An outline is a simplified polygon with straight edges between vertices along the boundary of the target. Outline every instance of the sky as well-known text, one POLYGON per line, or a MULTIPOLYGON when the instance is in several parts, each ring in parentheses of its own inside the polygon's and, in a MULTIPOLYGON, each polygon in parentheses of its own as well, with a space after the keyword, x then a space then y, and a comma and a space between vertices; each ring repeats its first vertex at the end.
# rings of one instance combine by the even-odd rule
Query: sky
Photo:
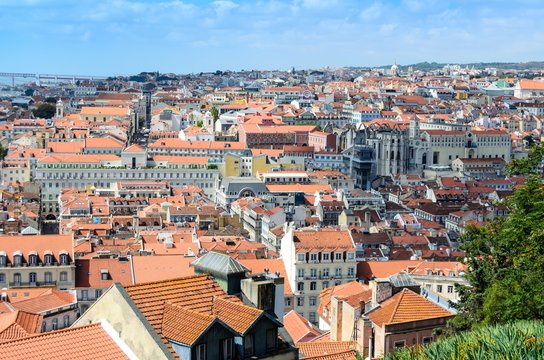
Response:
POLYGON ((80 75, 125 75, 148 71, 183 73, 197 73, 202 71, 256 69, 318 69, 323 67, 362 66, 378 66, 396 62, 401 65, 424 61, 452 63, 503 61, 523 62, 544 60, 544 0, 334 0, 225 0, 207 1, 185 0, 111 0, 0 0, 0 72, 23 72, 80 75))

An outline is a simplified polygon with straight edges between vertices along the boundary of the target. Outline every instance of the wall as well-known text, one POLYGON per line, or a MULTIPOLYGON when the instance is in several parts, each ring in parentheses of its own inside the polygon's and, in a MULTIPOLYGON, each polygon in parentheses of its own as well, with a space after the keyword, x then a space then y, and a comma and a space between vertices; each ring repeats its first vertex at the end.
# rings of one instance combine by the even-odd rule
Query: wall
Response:
POLYGON ((173 359, 172 355, 166 348, 156 333, 147 322, 141 313, 129 299, 128 295, 120 285, 113 285, 104 293, 102 297, 91 306, 88 311, 77 320, 73 325, 83 325, 103 319, 107 320, 118 333, 121 338, 140 359, 173 359))

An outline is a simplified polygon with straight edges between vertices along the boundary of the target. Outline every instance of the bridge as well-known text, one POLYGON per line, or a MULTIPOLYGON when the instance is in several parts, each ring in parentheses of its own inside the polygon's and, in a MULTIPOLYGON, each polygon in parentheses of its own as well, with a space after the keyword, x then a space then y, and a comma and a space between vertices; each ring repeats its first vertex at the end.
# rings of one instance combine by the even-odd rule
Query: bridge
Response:
POLYGON ((37 84, 40 85, 40 80, 53 80, 58 81, 67 80, 73 83, 79 80, 87 80, 91 81, 96 80, 105 80, 108 78, 104 76, 82 75, 69 75, 47 74, 21 73, 0 72, 0 77, 11 78, 12 80, 12 86, 14 86, 16 78, 26 78, 35 79, 37 84))

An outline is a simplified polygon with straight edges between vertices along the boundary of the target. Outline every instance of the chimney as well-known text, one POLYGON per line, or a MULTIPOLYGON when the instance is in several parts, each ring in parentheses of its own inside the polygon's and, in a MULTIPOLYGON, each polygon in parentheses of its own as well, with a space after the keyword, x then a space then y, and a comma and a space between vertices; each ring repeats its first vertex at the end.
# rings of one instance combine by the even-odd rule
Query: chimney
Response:
POLYGON ((370 280, 369 285, 372 290, 372 305, 375 306, 392 296, 392 287, 388 279, 375 279, 371 281, 370 280))
POLYGON ((343 313, 343 306, 344 300, 333 296, 331 299, 330 309, 331 313, 330 322, 330 337, 331 341, 342 341, 342 335, 343 313))

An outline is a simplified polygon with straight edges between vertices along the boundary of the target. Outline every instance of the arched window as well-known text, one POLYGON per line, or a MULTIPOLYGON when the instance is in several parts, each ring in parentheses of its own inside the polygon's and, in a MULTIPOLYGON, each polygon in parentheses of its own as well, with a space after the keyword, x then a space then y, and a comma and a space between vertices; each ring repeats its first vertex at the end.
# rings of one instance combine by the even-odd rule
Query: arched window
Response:
POLYGON ((63 265, 68 265, 69 259, 68 254, 66 253, 61 253, 60 256, 60 264, 63 265))
POLYGON ((48 253, 47 251, 44 257, 44 262, 46 266, 51 266, 53 263, 53 256, 50 251, 48 253))
POLYGON ((35 285, 37 281, 37 276, 36 272, 30 272, 29 275, 29 282, 30 284, 34 284, 35 285))
POLYGON ((37 266, 38 264, 38 257, 36 253, 31 253, 28 258, 28 262, 29 266, 37 266))

